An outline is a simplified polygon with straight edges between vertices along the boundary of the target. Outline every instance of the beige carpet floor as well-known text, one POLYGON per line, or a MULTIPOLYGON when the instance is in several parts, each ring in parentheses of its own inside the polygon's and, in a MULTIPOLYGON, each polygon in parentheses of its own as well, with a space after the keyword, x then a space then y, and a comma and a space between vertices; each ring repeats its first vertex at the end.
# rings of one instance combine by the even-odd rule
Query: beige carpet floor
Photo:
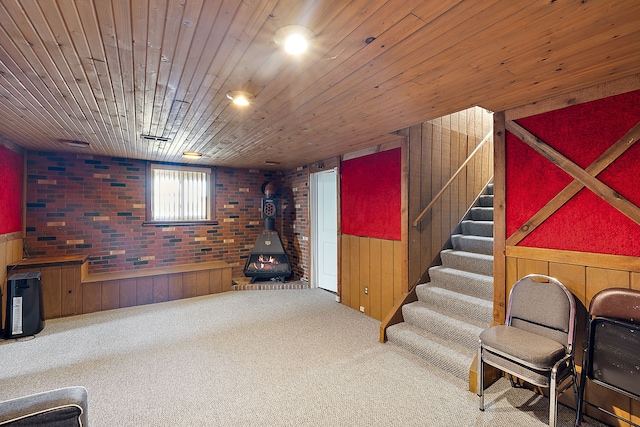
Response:
MULTIPOLYGON (((379 322, 336 302, 333 294, 317 289, 232 292, 139 307, 134 307, 47 321, 44 330, 31 339, 0 341, 0 400, 69 385, 83 385, 88 389, 90 426, 544 426, 547 422, 547 400, 527 390, 510 388, 507 381, 501 380, 487 390, 485 412, 477 410, 478 398, 466 390, 466 384, 430 366, 418 358, 392 345, 378 343, 379 322)), ((575 411, 561 406, 559 417, 561 426, 573 426, 575 411)), ((588 418, 583 426, 600 425, 588 418)))

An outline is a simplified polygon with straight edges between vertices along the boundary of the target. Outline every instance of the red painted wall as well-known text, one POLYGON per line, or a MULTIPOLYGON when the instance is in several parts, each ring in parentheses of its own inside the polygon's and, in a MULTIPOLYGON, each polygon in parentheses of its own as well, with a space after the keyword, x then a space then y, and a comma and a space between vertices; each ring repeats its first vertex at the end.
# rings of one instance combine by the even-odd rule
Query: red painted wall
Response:
MULTIPOLYGON (((261 187, 265 181, 281 182, 282 173, 225 168, 218 168, 216 172, 216 217, 220 224, 212 226, 178 226, 172 227, 142 226, 145 213, 145 162, 136 160, 85 156, 79 158, 73 154, 51 153, 30 153, 27 165, 27 250, 31 256, 75 254, 89 254, 92 273, 217 260, 227 261, 234 266, 233 277, 241 277, 245 261, 263 227, 260 209, 262 196, 261 187)), ((284 197, 278 199, 281 205, 296 206, 289 198, 292 192, 283 188, 284 197)), ((286 248, 290 257, 295 250, 286 248)), ((288 207, 282 211, 283 215, 292 208, 288 207)))
POLYGON ((341 229, 344 234, 392 240, 401 240, 401 148, 394 149, 345 161, 341 164, 341 229))
MULTIPOLYGON (((518 123, 581 167, 586 168, 614 143, 640 121, 640 91, 636 91, 517 120, 518 123)), ((589 190, 583 189, 521 242, 521 246, 633 256, 640 256, 640 226, 589 190)), ((570 182, 572 178, 511 134, 507 132, 507 169, 506 190, 507 236, 511 235, 570 182)), ((640 144, 638 142, 600 174, 597 178, 635 205, 640 207, 640 144)))
POLYGON ((21 221, 22 213, 23 173, 23 159, 22 155, 3 146, 0 147, 0 235, 15 232, 21 231, 22 227, 21 221))

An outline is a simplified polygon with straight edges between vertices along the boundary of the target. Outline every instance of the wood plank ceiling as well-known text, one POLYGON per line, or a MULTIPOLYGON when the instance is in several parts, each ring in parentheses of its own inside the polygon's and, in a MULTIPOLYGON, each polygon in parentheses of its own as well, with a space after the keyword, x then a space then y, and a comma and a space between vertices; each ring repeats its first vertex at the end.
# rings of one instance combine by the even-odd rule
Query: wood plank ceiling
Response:
POLYGON ((262 169, 287 169, 393 140, 398 129, 477 105, 496 111, 640 73, 640 2, 636 0, 553 1, 367 0, 0 0, 0 139, 28 150, 60 151, 183 163, 182 152, 201 152, 204 157, 191 163, 262 169), (276 29, 289 24, 305 25, 317 35, 311 50, 299 57, 288 56, 273 42, 276 29), (227 91, 242 90, 256 94, 250 106, 242 110, 228 102, 227 91), (86 148, 69 147, 64 140, 89 142, 86 148), (167 141, 149 141, 140 135, 162 136, 167 141))

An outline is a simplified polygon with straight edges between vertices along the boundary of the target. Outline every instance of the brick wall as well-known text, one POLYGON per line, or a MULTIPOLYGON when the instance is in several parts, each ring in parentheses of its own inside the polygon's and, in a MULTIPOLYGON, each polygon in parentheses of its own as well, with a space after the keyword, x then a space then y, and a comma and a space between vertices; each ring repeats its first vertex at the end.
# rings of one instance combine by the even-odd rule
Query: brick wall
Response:
MULTIPOLYGON (((261 186, 267 180, 281 185, 283 176, 304 190, 304 199, 308 199, 306 174, 223 168, 216 169, 216 217, 218 225, 160 227, 156 226, 142 226, 145 216, 145 162, 136 160, 57 153, 29 152, 27 164, 27 229, 26 248, 30 256, 47 256, 71 254, 90 254, 90 273, 136 269, 217 260, 223 260, 233 265, 233 277, 241 277, 245 261, 263 225, 260 213, 262 195, 261 186)), ((299 202, 297 193, 285 188, 279 202, 284 208, 278 224, 280 229, 295 228, 302 218, 307 218, 308 202, 299 202), (293 215, 289 215, 290 206, 300 206, 293 215), (295 224, 289 225, 290 218, 295 224)), ((307 273, 307 251, 295 246, 297 240, 285 238, 283 243, 294 265, 296 279, 307 273)))
POLYGON ((283 243, 287 248, 294 277, 309 279, 309 238, 310 234, 309 221, 309 171, 307 166, 301 166, 295 170, 286 172, 282 177, 282 186, 281 191, 283 200, 286 204, 281 217, 282 223, 280 227, 283 243))

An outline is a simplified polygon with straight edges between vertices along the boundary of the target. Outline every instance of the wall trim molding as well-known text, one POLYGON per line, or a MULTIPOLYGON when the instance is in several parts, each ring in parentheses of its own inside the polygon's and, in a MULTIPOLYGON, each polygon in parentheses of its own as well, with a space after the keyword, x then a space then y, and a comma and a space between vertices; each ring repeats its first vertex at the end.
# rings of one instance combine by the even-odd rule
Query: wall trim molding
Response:
POLYGON ((341 160, 345 161, 381 152, 390 150, 401 147, 406 140, 405 136, 397 135, 390 135, 391 140, 384 143, 379 144, 363 149, 353 152, 347 153, 341 156, 341 160))
POLYGON ((506 257, 523 258, 548 262, 562 263, 567 264, 574 265, 595 267, 616 270, 621 270, 635 272, 640 272, 640 257, 593 253, 551 249, 545 248, 537 248, 518 246, 506 246, 506 257))
POLYGON ((8 242, 10 241, 22 239, 22 231, 15 231, 17 232, 13 232, 0 235, 0 243, 8 242))

